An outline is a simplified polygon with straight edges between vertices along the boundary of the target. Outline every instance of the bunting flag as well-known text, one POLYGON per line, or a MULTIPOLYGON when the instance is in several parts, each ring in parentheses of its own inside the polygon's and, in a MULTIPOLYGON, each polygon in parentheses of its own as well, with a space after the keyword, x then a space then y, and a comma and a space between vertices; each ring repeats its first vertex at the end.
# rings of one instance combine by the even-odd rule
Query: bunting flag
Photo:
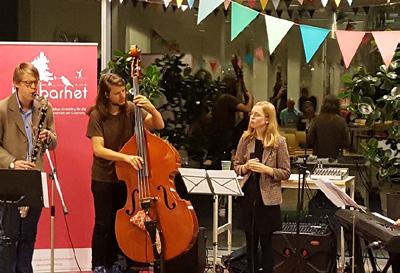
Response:
POLYGON ((215 73, 217 70, 217 61, 215 60, 209 60, 210 67, 212 72, 215 73))
POLYGON ((169 5, 171 1, 172 0, 163 0, 163 2, 166 9, 169 5))
POLYGON ((255 0, 248 0, 248 5, 250 8, 254 8, 255 6, 255 0))
POLYGON ((273 5, 275 9, 276 10, 279 4, 280 0, 272 0, 273 5))
POLYGON ((304 0, 296 0, 302 5, 304 0))
POLYGON ((339 7, 341 0, 335 0, 336 6, 339 7))
POLYGON ((348 68, 362 40, 365 35, 365 32, 357 31, 347 31, 339 30, 341 31, 336 31, 336 37, 340 50, 342 54, 345 66, 345 68, 348 68))
POLYGON ((181 7, 183 0, 176 0, 177 6, 179 9, 181 7))
POLYGON ((187 0, 188 5, 191 10, 192 6, 193 8, 194 0, 187 0))
POLYGON ((221 4, 225 1, 223 0, 200 0, 199 3, 199 7, 197 20, 197 24, 198 24, 204 19, 214 10, 221 4))
POLYGON ((374 38, 381 55, 386 67, 388 67, 391 62, 392 59, 398 44, 400 40, 400 31, 374 31, 376 32, 371 32, 374 38))
POLYGON ((253 62, 253 55, 251 53, 247 53, 244 57, 244 60, 247 65, 251 68, 252 68, 253 62))
POLYGON ((327 3, 328 5, 328 0, 321 0, 322 5, 325 9, 326 5, 327 3))
POLYGON ((254 57, 259 61, 263 62, 265 60, 264 49, 261 47, 259 47, 255 49, 254 52, 254 57))
POLYGON ((229 6, 231 2, 231 0, 224 0, 224 6, 225 10, 228 10, 229 6))
POLYGON ((290 21, 282 19, 267 15, 265 15, 265 21, 268 39, 269 54, 272 54, 278 45, 293 25, 294 23, 290 21))
POLYGON ((235 2, 232 2, 231 34, 231 41, 235 38, 236 38, 239 33, 257 17, 258 13, 258 12, 245 6, 239 4, 235 2))
POLYGON ((330 31, 331 30, 311 26, 305 25, 300 25, 300 30, 303 42, 303 45, 306 58, 306 63, 308 63, 311 59, 322 43, 330 31))
POLYGON ((350 7, 352 4, 352 0, 347 0, 347 1, 350 7))
POLYGON ((189 6, 187 5, 181 5, 181 9, 182 11, 186 11, 189 6))
POLYGON ((266 5, 267 7, 268 0, 260 0, 261 6, 263 11, 264 9, 265 11, 266 5))

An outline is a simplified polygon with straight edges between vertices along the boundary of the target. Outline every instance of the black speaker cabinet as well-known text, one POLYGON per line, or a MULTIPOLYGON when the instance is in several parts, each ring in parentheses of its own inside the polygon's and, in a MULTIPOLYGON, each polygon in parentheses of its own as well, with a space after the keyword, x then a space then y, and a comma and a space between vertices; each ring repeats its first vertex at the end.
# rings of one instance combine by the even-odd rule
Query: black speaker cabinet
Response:
POLYGON ((173 259, 166 262, 165 265, 165 273, 203 273, 205 269, 206 263, 206 245, 205 228, 200 226, 197 239, 192 248, 187 252, 173 259))
POLYGON ((274 266, 274 273, 331 273, 336 272, 336 240, 330 231, 328 234, 304 234, 300 233, 298 236, 295 232, 286 232, 278 231, 273 234, 274 266))

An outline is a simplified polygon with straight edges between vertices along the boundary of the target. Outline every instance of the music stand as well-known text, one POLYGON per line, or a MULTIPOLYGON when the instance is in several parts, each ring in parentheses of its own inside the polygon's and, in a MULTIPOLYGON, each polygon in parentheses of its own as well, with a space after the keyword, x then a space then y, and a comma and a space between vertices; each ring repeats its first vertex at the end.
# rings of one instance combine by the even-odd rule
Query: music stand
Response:
POLYGON ((0 237, 0 239, 6 248, 6 259, 5 257, 7 272, 12 272, 11 267, 11 261, 10 259, 12 247, 16 245, 17 239, 12 230, 13 213, 10 211, 17 207, 25 206, 34 207, 43 207, 45 203, 43 197, 47 190, 46 175, 43 176, 41 172, 37 170, 16 170, 0 169, 0 206, 3 207, 3 217, 1 225, 2 225, 4 233, 0 237))
MULTIPOLYGON (((333 183, 331 181, 322 179, 323 180, 315 180, 316 186, 331 200, 333 204, 340 208, 344 208, 347 206, 353 209, 358 209, 363 212, 366 213, 365 209, 359 205, 351 198, 344 192, 342 191, 333 183)), ((354 273, 355 259, 354 257, 355 253, 355 216, 353 213, 353 220, 352 227, 353 225, 352 236, 352 273, 354 273)), ((341 247, 342 251, 341 255, 342 259, 341 264, 344 268, 344 231, 342 226, 341 229, 341 247)))
POLYGON ((232 196, 243 196, 243 193, 239 184, 236 173, 232 170, 211 170, 187 168, 179 168, 182 177, 185 185, 188 191, 188 193, 213 195, 213 265, 215 269, 218 251, 218 235, 226 231, 228 232, 228 237, 227 241, 229 253, 231 251, 232 239, 232 196), (218 201, 219 195, 228 196, 228 220, 223 226, 218 226, 218 201))

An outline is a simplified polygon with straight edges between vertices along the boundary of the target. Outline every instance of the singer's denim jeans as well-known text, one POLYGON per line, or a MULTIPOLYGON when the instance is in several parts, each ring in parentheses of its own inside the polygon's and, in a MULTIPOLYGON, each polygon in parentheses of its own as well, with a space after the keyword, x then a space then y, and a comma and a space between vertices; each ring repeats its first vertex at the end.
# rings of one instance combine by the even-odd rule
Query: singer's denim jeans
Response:
POLYGON ((11 238, 9 245, 5 240, 0 240, 0 273, 33 273, 32 264, 32 259, 37 231, 37 226, 41 213, 41 208, 30 208, 26 218, 21 218, 18 209, 14 207, 5 209, 4 207, 0 207, 0 238, 8 237, 11 238))

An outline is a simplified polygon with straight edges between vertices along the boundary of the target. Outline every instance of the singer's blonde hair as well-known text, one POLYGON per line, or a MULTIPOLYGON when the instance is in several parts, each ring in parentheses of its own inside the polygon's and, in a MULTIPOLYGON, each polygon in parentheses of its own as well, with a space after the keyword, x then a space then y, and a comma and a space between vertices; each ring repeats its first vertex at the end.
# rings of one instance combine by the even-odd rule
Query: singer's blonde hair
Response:
POLYGON ((38 82, 40 79, 40 75, 36 67, 30 63, 23 62, 19 64, 18 64, 14 70, 13 79, 13 83, 15 84, 19 84, 22 80, 23 75, 27 75, 26 74, 33 76, 38 82))
MULTIPOLYGON (((264 134, 262 137, 263 147, 277 147, 279 144, 279 139, 280 135, 278 131, 278 126, 275 109, 274 105, 269 102, 265 101, 261 101, 256 103, 253 107, 257 106, 261 107, 263 113, 266 118, 267 116, 269 121, 266 127, 266 131, 265 129, 264 134)), ((247 130, 243 134, 243 138, 250 138, 252 139, 256 137, 256 130, 250 126, 250 122, 247 130)))

